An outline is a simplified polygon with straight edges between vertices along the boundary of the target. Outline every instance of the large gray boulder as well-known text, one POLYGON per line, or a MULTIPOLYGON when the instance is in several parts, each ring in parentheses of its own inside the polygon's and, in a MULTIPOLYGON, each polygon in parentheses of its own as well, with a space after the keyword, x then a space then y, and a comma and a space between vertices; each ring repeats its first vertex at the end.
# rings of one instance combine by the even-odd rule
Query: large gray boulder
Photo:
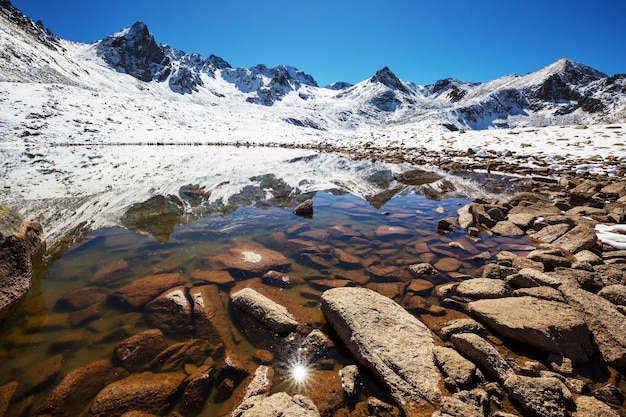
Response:
POLYGON ((440 376, 434 361, 434 344, 432 335, 425 325, 392 300, 368 289, 347 287, 328 290, 322 294, 321 308, 327 321, 341 341, 358 361, 372 371, 388 388, 396 401, 408 416, 416 415, 430 404, 438 403, 442 395, 439 388, 440 376))
POLYGON ((39 223, 25 221, 17 211, 5 205, 0 205, 0 320, 9 316, 15 309, 17 305, 26 295, 32 284, 32 267, 31 258, 42 250, 45 245, 43 230, 39 223))
POLYGON ((544 377, 536 378, 512 374, 506 379, 503 384, 510 397, 522 407, 529 415, 539 417, 568 417, 567 403, 573 401, 571 392, 567 388, 559 379, 551 377, 544 377))
POLYGON ((586 363, 593 354, 593 349, 589 330, 581 314, 566 304, 525 296, 486 300, 481 300, 468 303, 468 311, 485 325, 493 329, 504 337, 549 353, 553 353, 565 356, 579 363, 586 363))
POLYGON ((626 317, 617 310, 616 306, 609 301, 597 295, 571 284, 567 285, 563 285, 559 288, 569 304, 581 313, 588 327, 592 334, 595 345, 606 362, 621 370, 626 370, 626 317))

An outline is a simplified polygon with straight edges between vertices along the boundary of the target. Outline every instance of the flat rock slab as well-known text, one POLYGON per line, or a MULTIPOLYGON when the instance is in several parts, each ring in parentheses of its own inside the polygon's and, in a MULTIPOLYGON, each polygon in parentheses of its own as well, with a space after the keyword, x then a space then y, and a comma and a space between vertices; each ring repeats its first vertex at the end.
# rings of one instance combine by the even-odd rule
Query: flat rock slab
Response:
POLYGON ((431 333, 425 325, 395 302, 373 291, 363 288, 336 288, 323 292, 321 308, 327 321, 344 344, 360 363, 368 367, 389 389, 394 398, 408 416, 422 415, 429 404, 439 402, 441 395, 439 387, 440 375, 434 361, 434 345, 431 333))
POLYGON ((282 253, 260 246, 261 245, 245 244, 238 244, 224 253, 218 255, 211 260, 224 269, 231 271, 237 275, 242 275, 246 277, 255 276, 259 276, 271 270, 282 271, 288 270, 290 266, 290 262, 282 253))
POLYGON ((249 314, 278 334, 285 334, 294 331, 298 326, 298 322, 285 307, 279 304, 250 288, 244 288, 232 294, 230 298, 234 306, 243 311, 249 314))
POLYGON ((474 301, 468 304, 468 310, 479 320, 505 337, 549 353, 555 353, 569 358, 578 363, 586 363, 593 354, 593 349, 589 330, 581 314, 566 304, 526 296, 474 301))
POLYGON ((599 351, 606 362, 621 370, 626 370, 626 316, 620 313, 611 302, 597 295, 582 289, 574 285, 563 285, 559 288, 569 304, 582 313, 589 329, 593 335, 594 342, 599 351))

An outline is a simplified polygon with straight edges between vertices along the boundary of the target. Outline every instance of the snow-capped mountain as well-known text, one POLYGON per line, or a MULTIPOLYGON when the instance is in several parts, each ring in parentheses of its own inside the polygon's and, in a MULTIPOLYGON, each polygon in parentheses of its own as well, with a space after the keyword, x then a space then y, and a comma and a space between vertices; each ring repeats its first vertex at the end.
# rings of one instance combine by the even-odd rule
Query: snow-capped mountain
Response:
POLYGON ((451 130, 542 125, 558 125, 592 123, 610 123, 626 120, 626 75, 609 76, 592 68, 565 58, 524 76, 510 75, 485 83, 473 83, 444 78, 434 84, 421 86, 400 79, 386 66, 370 78, 354 85, 342 81, 321 88, 312 76, 293 67, 282 65, 274 68, 258 65, 248 68, 233 68, 227 61, 214 55, 204 57, 196 53, 189 54, 171 46, 158 43, 146 25, 140 22, 89 45, 72 43, 58 38, 39 22, 35 23, 15 9, 8 0, 0 0, 0 81, 39 84, 55 84, 98 91, 103 94, 122 93, 132 85, 133 91, 149 94, 152 101, 192 103, 202 108, 221 107, 225 113, 258 114, 263 119, 326 132, 404 124, 436 126, 451 130))

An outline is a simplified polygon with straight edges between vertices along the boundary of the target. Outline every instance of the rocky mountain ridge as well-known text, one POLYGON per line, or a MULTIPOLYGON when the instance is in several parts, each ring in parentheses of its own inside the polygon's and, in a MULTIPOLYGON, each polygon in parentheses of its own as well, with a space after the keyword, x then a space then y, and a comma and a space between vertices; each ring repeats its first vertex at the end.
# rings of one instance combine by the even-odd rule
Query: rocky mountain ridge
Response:
MULTIPOLYGON (((173 93, 192 96, 208 92, 213 100, 232 99, 275 108, 278 113, 283 110, 275 105, 289 97, 290 108, 295 107, 302 111, 296 117, 285 115, 283 120, 296 125, 322 130, 343 129, 366 125, 384 125, 422 122, 441 125, 451 130, 525 126, 560 125, 591 123, 612 123, 626 120, 626 74, 610 76, 564 57, 540 70, 522 76, 510 75, 485 83, 443 79, 429 85, 421 86, 401 80, 387 67, 380 70, 371 78, 355 85, 341 82, 321 88, 312 76, 296 68, 284 65, 271 68, 261 64, 248 68, 234 68, 225 60, 214 55, 206 57, 196 53, 191 54, 157 42, 145 23, 137 23, 88 46, 103 63, 119 73, 130 75, 143 83, 165 83, 173 93)), ((0 4, 4 17, 31 36, 31 41, 45 45, 51 52, 68 56, 80 65, 82 57, 69 56, 61 41, 40 23, 34 23, 14 8, 8 0, 3 0, 0 4)), ((30 80, 28 74, 23 74, 23 81, 30 80)))

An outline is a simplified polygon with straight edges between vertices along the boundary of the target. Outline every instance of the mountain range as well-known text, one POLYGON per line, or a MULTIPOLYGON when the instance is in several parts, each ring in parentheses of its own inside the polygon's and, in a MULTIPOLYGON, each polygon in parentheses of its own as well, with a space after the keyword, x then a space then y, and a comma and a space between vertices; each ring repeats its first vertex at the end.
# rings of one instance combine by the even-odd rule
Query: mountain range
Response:
POLYGON ((419 85, 401 80, 387 67, 380 69, 370 78, 354 85, 342 82, 320 87, 312 76, 294 67, 283 65, 271 68, 261 64, 248 68, 234 68, 225 59, 212 55, 205 57, 196 53, 188 53, 158 42, 145 23, 139 22, 92 44, 80 44, 61 39, 45 28, 42 22, 34 22, 6 0, 0 0, 0 82, 4 85, 57 85, 98 94, 112 94, 119 100, 132 87, 133 91, 150 91, 150 100, 158 96, 162 103, 173 102, 189 103, 206 108, 224 108, 230 113, 272 114, 272 118, 296 127, 322 132, 406 124, 435 126, 452 131, 532 126, 613 123, 626 120, 626 74, 610 75, 564 57, 540 70, 523 75, 508 75, 485 83, 461 81, 449 78, 427 85, 419 85))

